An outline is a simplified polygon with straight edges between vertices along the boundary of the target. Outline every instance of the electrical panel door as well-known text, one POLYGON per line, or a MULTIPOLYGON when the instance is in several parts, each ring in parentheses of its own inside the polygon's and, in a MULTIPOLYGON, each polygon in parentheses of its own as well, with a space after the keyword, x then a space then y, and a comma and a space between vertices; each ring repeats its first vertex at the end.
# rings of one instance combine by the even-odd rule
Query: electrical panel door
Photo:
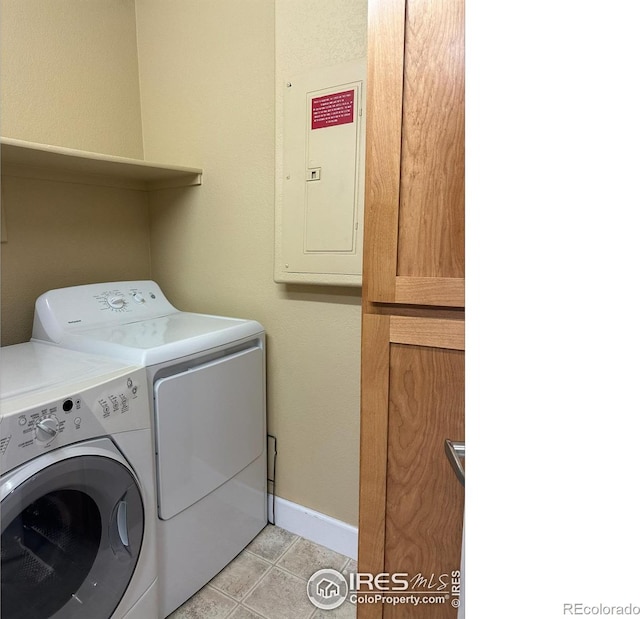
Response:
POLYGON ((366 63, 363 59, 290 78, 284 85, 284 126, 282 199, 277 216, 275 281, 361 286, 362 262, 362 218, 364 198, 364 106, 366 63))

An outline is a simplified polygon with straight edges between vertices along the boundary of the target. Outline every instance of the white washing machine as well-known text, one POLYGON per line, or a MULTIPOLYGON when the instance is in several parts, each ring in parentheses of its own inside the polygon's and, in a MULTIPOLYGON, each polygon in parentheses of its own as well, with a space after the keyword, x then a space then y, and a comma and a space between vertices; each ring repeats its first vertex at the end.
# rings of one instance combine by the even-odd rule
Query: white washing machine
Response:
POLYGON ((172 306, 154 281, 134 281, 87 285, 50 291, 36 301, 33 338, 76 350, 106 355, 145 366, 155 428, 158 508, 158 559, 160 615, 167 616, 228 564, 267 524, 266 463, 265 340, 263 327, 256 321, 183 312, 172 306))
POLYGON ((151 424, 144 369, 108 359, 40 344, 27 343, 0 348, 0 419, 1 615, 3 619, 148 619, 158 616, 155 499, 151 424))

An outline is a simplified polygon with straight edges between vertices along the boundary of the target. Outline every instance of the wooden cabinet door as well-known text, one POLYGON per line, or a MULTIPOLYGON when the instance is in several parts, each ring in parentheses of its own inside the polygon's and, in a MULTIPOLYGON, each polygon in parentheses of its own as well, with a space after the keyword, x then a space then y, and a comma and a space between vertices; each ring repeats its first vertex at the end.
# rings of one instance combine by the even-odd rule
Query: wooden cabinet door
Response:
POLYGON ((363 295, 371 302, 464 307, 464 0, 369 0, 369 44, 368 55, 366 208, 363 295))
POLYGON ((464 353, 460 350, 392 343, 390 347, 389 410, 388 431, 385 554, 385 573, 408 573, 413 594, 438 600, 428 606, 386 605, 383 616, 387 618, 408 619, 415 617, 428 617, 432 619, 452 619, 456 617, 459 589, 453 589, 459 580, 464 490, 455 476, 444 450, 444 439, 464 440, 464 353))
POLYGON ((444 440, 464 441, 464 0, 369 0, 369 29, 363 284, 360 499, 358 572, 375 574, 401 572, 421 579, 414 592, 436 596, 446 588, 449 597, 441 603, 410 605, 359 604, 358 619, 403 618, 455 619, 457 612, 452 580, 460 567, 464 491, 452 470, 444 450, 444 440))
POLYGON ((457 591, 452 587, 460 567, 464 491, 451 467, 444 449, 444 440, 464 441, 464 320, 462 315, 447 318, 368 314, 363 317, 362 409, 360 482, 361 486, 358 571, 369 573, 408 573, 410 579, 417 577, 408 593, 433 596, 446 595, 446 600, 429 605, 385 605, 363 604, 358 607, 358 619, 426 617, 436 619, 455 619, 457 591))

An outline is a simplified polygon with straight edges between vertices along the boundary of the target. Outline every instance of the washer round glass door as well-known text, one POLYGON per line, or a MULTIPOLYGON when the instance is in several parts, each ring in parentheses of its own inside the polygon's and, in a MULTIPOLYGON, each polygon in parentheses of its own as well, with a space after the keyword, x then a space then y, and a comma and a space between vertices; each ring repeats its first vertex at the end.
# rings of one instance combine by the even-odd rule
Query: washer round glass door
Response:
POLYGON ((18 486, 2 500, 1 551, 1 619, 72 619, 79 618, 106 619, 112 615, 125 592, 133 575, 141 548, 144 528, 144 517, 141 493, 132 472, 122 463, 109 457, 94 455, 82 455, 58 461, 40 470, 18 486))

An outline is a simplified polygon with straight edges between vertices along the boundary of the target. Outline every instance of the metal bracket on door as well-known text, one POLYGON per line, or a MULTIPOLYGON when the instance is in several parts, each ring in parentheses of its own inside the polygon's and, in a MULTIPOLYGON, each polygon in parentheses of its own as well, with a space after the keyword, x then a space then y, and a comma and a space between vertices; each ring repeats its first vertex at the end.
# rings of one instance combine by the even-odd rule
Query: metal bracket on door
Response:
POLYGON ((465 457, 465 442, 455 442, 445 438, 445 452, 454 471, 458 479, 463 486, 465 485, 465 471, 461 459, 465 457))

